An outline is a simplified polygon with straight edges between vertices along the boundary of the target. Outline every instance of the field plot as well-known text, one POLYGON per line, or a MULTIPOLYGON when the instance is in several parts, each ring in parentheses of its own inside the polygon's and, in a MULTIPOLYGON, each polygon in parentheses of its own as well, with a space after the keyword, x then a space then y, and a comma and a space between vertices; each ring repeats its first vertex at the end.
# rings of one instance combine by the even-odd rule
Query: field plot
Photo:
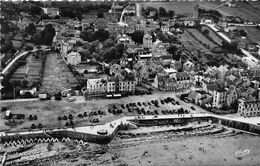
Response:
POLYGON ((260 43, 260 29, 258 29, 255 27, 238 27, 239 30, 242 29, 246 31, 247 32, 247 36, 248 38, 251 42, 260 43))
POLYGON ((69 70, 67 66, 63 60, 59 57, 58 56, 60 55, 53 53, 47 54, 43 77, 42 85, 41 90, 42 90, 46 91, 52 95, 53 95, 59 91, 71 88, 71 86, 73 86, 78 83, 76 79, 69 70))
POLYGON ((206 47, 201 44, 188 33, 189 32, 183 31, 185 32, 181 35, 180 40, 183 44, 188 50, 196 51, 199 50, 200 52, 209 53, 210 53, 210 50, 206 48, 206 47))
POLYGON ((212 29, 207 26, 202 26, 201 30, 204 31, 206 28, 209 32, 209 37, 213 40, 220 45, 222 45, 223 40, 224 41, 221 37, 219 37, 217 33, 216 35, 216 32, 212 30, 212 29))
POLYGON ((157 8, 162 7, 166 9, 166 11, 171 10, 172 10, 177 14, 184 14, 182 15, 192 14, 194 11, 194 5, 196 5, 196 2, 188 1, 175 1, 171 2, 143 2, 139 3, 145 8, 148 6, 150 6, 159 9, 157 8))
POLYGON ((218 8, 217 7, 223 3, 224 2, 216 1, 199 1, 202 3, 199 3, 199 7, 209 10, 213 10, 214 9, 219 11, 222 15, 227 16, 238 16, 242 18, 243 19, 253 21, 260 21, 260 16, 259 18, 260 12, 260 11, 255 5, 257 6, 258 4, 257 3, 255 4, 239 1, 240 2, 235 2, 237 5, 237 7, 232 7, 222 6, 218 8), (216 7, 218 9, 215 9, 216 7))
POLYGON ((203 43, 209 46, 211 49, 215 47, 218 47, 218 45, 217 45, 211 41, 205 36, 197 29, 193 28, 188 28, 187 31, 188 31, 192 34, 199 40, 203 43))

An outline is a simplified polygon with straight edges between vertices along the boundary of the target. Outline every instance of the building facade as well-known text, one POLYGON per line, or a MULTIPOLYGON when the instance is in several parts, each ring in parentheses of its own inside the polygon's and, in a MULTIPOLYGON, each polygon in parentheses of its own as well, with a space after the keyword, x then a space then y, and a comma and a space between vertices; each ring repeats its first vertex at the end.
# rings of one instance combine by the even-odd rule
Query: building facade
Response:
POLYGON ((152 84, 154 87, 160 90, 172 91, 186 89, 190 87, 191 87, 192 83, 191 78, 187 72, 176 72, 178 73, 168 74, 158 74, 156 75, 153 83, 152 84))
POLYGON ((77 52, 72 52, 68 54, 67 57, 67 62, 72 65, 76 65, 80 63, 81 61, 81 55, 77 52))
POLYGON ((223 89, 218 90, 214 90, 213 99, 213 106, 215 106, 217 108, 221 108, 226 106, 227 104, 227 90, 223 88, 223 89))
POLYGON ((240 116, 249 117, 253 117, 260 116, 260 101, 247 101, 244 99, 240 99, 239 102, 238 109, 238 113, 240 116))

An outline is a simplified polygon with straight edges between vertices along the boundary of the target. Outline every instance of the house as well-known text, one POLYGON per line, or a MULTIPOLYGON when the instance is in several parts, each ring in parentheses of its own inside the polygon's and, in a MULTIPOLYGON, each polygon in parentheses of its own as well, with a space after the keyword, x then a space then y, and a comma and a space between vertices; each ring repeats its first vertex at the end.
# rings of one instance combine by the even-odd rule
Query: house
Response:
POLYGON ((253 78, 259 77, 258 78, 260 77, 260 65, 257 66, 249 68, 249 72, 248 70, 250 76, 253 78))
POLYGON ((214 89, 213 100, 213 106, 217 107, 215 108, 229 107, 234 103, 237 101, 238 97, 238 93, 235 86, 231 86, 229 87, 225 87, 215 90, 214 89))
POLYGON ((103 18, 100 18, 96 20, 94 24, 94 26, 96 30, 99 29, 105 29, 106 28, 109 21, 107 19, 103 18))
POLYGON ((238 97, 238 93, 236 87, 234 86, 232 86, 228 88, 227 93, 227 106, 230 106, 237 101, 238 97))
POLYGON ((77 52, 73 52, 69 53, 66 57, 67 57, 67 62, 72 65, 76 65, 80 63, 81 63, 81 55, 77 52))
POLYGON ((209 80, 211 81, 209 81, 205 79, 202 81, 202 90, 207 93, 211 94, 213 96, 214 95, 214 91, 218 89, 218 85, 213 81, 209 80))
POLYGON ((236 26, 226 26, 225 28, 224 26, 224 31, 227 32, 231 32, 238 29, 237 28, 236 26))
POLYGON ((169 32, 169 25, 168 24, 164 24, 161 26, 161 30, 164 34, 165 33, 169 32))
POLYGON ((134 42, 130 39, 132 38, 130 38, 125 34, 121 35, 118 35, 117 38, 117 43, 122 43, 126 45, 132 44, 134 42))
POLYGON ((194 76, 194 80, 193 84, 197 86, 202 86, 204 78, 203 74, 197 73, 199 74, 195 74, 194 76))
POLYGON ((45 14, 46 14, 51 17, 54 17, 60 15, 60 13, 59 8, 42 8, 44 13, 45 14))
POLYGON ((169 46, 169 44, 167 43, 162 43, 162 40, 161 42, 158 38, 154 43, 153 41, 152 48, 152 54, 156 57, 160 57, 162 55, 166 55, 168 54, 167 49, 169 46))
POLYGON ((211 103, 212 101, 212 96, 202 92, 198 91, 191 91, 188 96, 188 98, 187 96, 188 100, 198 105, 204 105, 208 103, 211 103))
POLYGON ((191 85, 192 84, 191 79, 188 73, 186 72, 176 72, 178 73, 168 74, 164 74, 160 73, 155 76, 154 81, 151 85, 160 90, 172 91, 184 89, 189 88, 191 85))
POLYGON ((192 64, 192 62, 188 60, 189 61, 186 61, 183 65, 183 70, 185 71, 189 71, 193 70, 195 66, 193 62, 192 64))
POLYGON ((127 26, 125 26, 124 29, 124 33, 131 34, 135 31, 135 29, 134 25, 129 26, 131 25, 127 26))
POLYGON ((213 99, 213 106, 217 108, 221 108, 227 106, 227 89, 225 88, 220 88, 222 89, 214 90, 213 99))
POLYGON ((181 61, 177 61, 175 60, 171 62, 170 67, 171 68, 172 68, 178 71, 178 70, 182 69, 182 65, 181 61))
POLYGON ((144 36, 143 37, 143 46, 146 47, 151 48, 152 46, 152 36, 148 33, 146 32, 144 36))
POLYGON ((64 55, 66 55, 68 51, 69 51, 73 48, 73 44, 68 42, 62 42, 64 41, 60 42, 57 46, 58 49, 60 49, 60 52, 64 55))
POLYGON ((110 67, 110 75, 116 76, 117 77, 122 76, 122 72, 123 70, 121 66, 117 64, 112 64, 110 67))
POLYGON ((255 117, 260 116, 260 101, 248 101, 244 99, 240 99, 238 100, 239 102, 238 109, 238 113, 240 116, 249 117, 255 117))
POLYGON ((207 18, 205 17, 201 19, 200 24, 214 24, 214 20, 211 18, 207 18))
POLYGON ((106 94, 107 90, 107 76, 102 74, 103 75, 93 75, 93 76, 88 78, 87 81, 86 87, 84 89, 83 94, 86 95, 93 95, 102 94, 106 94))
POLYGON ((141 84, 143 79, 146 80, 149 78, 149 74, 147 65, 146 64, 139 61, 140 62, 138 62, 134 65, 134 69, 136 72, 136 80, 138 85, 139 85, 141 84))
POLYGON ((199 19, 197 18, 191 17, 188 17, 180 19, 177 21, 186 27, 194 27, 198 25, 199 21, 199 19))
POLYGON ((188 98, 187 96, 188 100, 196 104, 197 106, 199 103, 199 101, 202 97, 201 93, 195 91, 191 91, 188 96, 188 98))

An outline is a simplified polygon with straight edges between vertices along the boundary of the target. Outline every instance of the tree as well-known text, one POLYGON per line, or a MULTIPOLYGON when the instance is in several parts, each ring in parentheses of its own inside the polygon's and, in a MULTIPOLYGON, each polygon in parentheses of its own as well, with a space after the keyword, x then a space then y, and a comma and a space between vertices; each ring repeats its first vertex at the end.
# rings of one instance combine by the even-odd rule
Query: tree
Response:
POLYGON ((102 12, 98 12, 97 17, 100 18, 104 18, 104 13, 102 12))
POLYGON ((55 33, 55 28, 53 28, 52 24, 48 24, 44 27, 46 28, 42 31, 41 32, 41 36, 44 44, 49 45, 51 46, 53 41, 53 39, 55 35, 56 31, 55 33))
POLYGON ((79 51, 80 56, 81 54, 81 58, 83 61, 87 61, 85 60, 93 58, 91 55, 90 51, 86 49, 79 51))
POLYGON ((163 17, 169 16, 168 15, 166 11, 163 7, 159 7, 159 15, 163 17))
POLYGON ((98 29, 98 30, 94 32, 94 39, 100 41, 101 42, 109 38, 109 32, 106 30, 102 29, 98 29))
POLYGON ((44 35, 43 42, 46 46, 47 45, 51 46, 52 44, 53 39, 53 35, 51 33, 47 33, 44 35))
POLYGON ((34 6, 31 7, 30 11, 32 15, 39 15, 44 11, 39 7, 34 5, 34 6))
POLYGON ((144 43, 143 42, 143 40, 144 32, 140 30, 137 30, 133 32, 131 36, 132 40, 137 43, 140 44, 144 43))
POLYGON ((180 54, 178 53, 178 49, 175 45, 171 45, 167 50, 168 53, 171 54, 173 59, 179 61, 180 59, 180 54))
POLYGON ((4 45, 0 45, 2 46, 0 50, 1 53, 6 53, 7 52, 13 48, 13 45, 11 40, 7 39, 6 41, 5 39, 4 45))
POLYGON ((203 34, 208 35, 209 35, 209 30, 207 29, 206 28, 203 32, 203 34))
POLYGON ((116 48, 116 59, 117 59, 121 58, 124 52, 125 48, 123 43, 119 43, 121 44, 117 44, 115 50, 116 48))
POLYGON ((103 46, 106 48, 109 48, 114 46, 115 45, 115 41, 112 39, 110 38, 108 39, 103 42, 103 46))
POLYGON ((94 41, 94 33, 92 29, 89 29, 81 31, 80 36, 84 41, 86 41, 90 42, 94 41))
POLYGON ((29 82, 25 79, 22 81, 22 87, 26 88, 29 82))
POLYGON ((239 30, 239 34, 244 37, 247 37, 247 33, 243 30, 239 30))
POLYGON ((34 33, 31 38, 31 39, 34 44, 38 45, 42 43, 42 38, 41 33, 34 33))
POLYGON ((173 10, 169 10, 168 13, 168 17, 171 19, 174 17, 175 13, 173 10))

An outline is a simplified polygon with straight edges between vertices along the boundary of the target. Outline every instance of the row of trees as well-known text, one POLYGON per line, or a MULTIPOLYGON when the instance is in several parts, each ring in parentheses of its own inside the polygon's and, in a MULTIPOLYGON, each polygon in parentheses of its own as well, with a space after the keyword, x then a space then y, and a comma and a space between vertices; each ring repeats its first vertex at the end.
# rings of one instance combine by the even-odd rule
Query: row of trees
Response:
MULTIPOLYGON (((55 28, 51 25, 53 24, 48 24, 44 27, 46 28, 40 32, 33 33, 29 33, 32 34, 31 39, 36 45, 43 44, 51 46, 56 32, 55 33, 55 28)), ((28 31, 30 29, 35 29, 32 27, 36 26, 35 25, 31 25, 31 24, 27 27, 28 31)))
POLYGON ((157 9, 153 7, 147 6, 146 8, 142 7, 141 10, 141 12, 144 17, 148 17, 150 15, 154 20, 156 20, 161 17, 167 17, 171 19, 174 17, 175 13, 173 10, 169 10, 168 12, 164 9, 166 8, 161 7, 160 6, 158 11, 157 9), (152 16, 151 16, 151 12, 155 12, 156 13, 152 16))
POLYGON ((103 29, 99 29, 96 31, 95 31, 92 29, 83 29, 85 30, 81 31, 80 37, 85 41, 92 42, 98 40, 99 42, 103 42, 105 40, 109 38, 109 33, 108 31, 103 29))

